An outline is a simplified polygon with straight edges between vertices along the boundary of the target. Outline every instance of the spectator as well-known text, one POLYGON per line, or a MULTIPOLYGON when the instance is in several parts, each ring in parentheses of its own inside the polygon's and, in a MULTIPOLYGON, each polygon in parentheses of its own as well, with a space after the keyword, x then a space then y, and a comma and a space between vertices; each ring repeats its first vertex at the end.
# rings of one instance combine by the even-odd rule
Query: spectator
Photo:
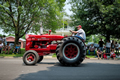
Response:
POLYGON ((110 50, 111 46, 110 40, 107 40, 106 45, 106 55, 110 54, 110 50))
POLYGON ((17 55, 20 48, 19 44, 18 43, 15 48, 16 49, 14 49, 12 54, 14 54, 15 50, 17 50, 17 55))
POLYGON ((90 52, 94 52, 95 55, 95 48, 92 43, 91 46, 90 45, 88 53, 90 56, 90 52))
POLYGON ((3 35, 3 40, 4 48, 7 44, 7 42, 5 37, 7 36, 3 35))
POLYGON ((101 39, 98 44, 99 44, 100 51, 103 51, 103 46, 104 42, 101 40, 103 39, 101 39))
POLYGON ((8 53, 9 55, 10 47, 8 42, 6 47, 5 45, 5 55, 7 50, 8 50, 8 53))
POLYGON ((114 40, 112 40, 111 47, 111 49, 115 49, 115 45, 114 40))
POLYGON ((3 39, 1 35, 0 37, 0 41, 4 42, 3 41, 3 39))
POLYGON ((107 59, 107 56, 105 52, 103 55, 104 60, 105 59, 107 59))
POLYGON ((114 59, 115 61, 116 54, 114 53, 114 49, 112 49, 112 51, 110 53, 110 57, 114 59))
POLYGON ((102 58, 103 54, 102 56, 103 53, 98 47, 97 52, 98 60, 101 56, 101 60, 102 58))
POLYGON ((115 45, 115 49, 117 54, 119 54, 119 43, 118 45, 116 41, 115 45))
POLYGON ((118 47, 120 51, 120 43, 120 41, 118 45, 119 45, 118 47))
POLYGON ((120 54, 118 54, 118 58, 120 58, 120 54))
POLYGON ((0 40, 0 53, 1 53, 3 45, 2 40, 0 40))

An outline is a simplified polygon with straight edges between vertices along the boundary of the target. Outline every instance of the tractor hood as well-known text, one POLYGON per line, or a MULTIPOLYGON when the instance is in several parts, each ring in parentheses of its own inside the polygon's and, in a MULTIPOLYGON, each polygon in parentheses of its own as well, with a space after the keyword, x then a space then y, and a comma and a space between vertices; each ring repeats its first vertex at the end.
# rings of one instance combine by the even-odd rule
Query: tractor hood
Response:
POLYGON ((26 39, 30 38, 34 39, 45 40, 60 40, 64 38, 64 36, 58 35, 50 35, 46 34, 40 35, 31 35, 27 34, 26 37, 26 39))

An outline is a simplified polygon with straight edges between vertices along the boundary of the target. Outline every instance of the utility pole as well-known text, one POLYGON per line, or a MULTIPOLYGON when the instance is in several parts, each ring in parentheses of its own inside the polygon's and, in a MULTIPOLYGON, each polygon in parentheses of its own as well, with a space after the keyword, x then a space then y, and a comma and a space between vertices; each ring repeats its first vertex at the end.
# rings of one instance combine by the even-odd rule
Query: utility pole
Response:
POLYGON ((63 25, 62 32, 62 36, 64 36, 64 18, 63 20, 63 25))
POLYGON ((40 24, 40 35, 44 34, 43 33, 42 21, 40 24))

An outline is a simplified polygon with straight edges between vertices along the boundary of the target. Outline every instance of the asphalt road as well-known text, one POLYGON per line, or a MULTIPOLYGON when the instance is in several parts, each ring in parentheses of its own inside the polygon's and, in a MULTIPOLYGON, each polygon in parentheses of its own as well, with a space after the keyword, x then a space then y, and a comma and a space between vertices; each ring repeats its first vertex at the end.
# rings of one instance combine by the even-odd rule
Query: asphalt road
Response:
POLYGON ((82 64, 80 66, 76 67, 66 67, 61 65, 56 58, 46 58, 40 63, 34 66, 27 66, 23 63, 21 58, 0 58, 0 80, 120 80, 120 60, 106 60, 88 59, 84 60, 82 64))

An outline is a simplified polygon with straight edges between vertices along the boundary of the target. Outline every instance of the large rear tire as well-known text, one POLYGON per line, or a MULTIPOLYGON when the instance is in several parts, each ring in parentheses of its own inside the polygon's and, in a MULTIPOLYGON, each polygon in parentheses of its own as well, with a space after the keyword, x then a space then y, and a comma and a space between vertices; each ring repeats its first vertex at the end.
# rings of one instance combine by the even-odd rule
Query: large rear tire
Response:
POLYGON ((33 50, 29 50, 25 52, 23 56, 23 62, 27 65, 35 65, 37 62, 39 58, 39 56, 37 52, 33 50))
POLYGON ((58 45, 56 51, 57 58, 61 64, 68 66, 77 66, 85 59, 86 53, 86 48, 84 44, 79 38, 75 37, 66 37, 68 38, 64 38, 61 42, 62 43, 58 45))

